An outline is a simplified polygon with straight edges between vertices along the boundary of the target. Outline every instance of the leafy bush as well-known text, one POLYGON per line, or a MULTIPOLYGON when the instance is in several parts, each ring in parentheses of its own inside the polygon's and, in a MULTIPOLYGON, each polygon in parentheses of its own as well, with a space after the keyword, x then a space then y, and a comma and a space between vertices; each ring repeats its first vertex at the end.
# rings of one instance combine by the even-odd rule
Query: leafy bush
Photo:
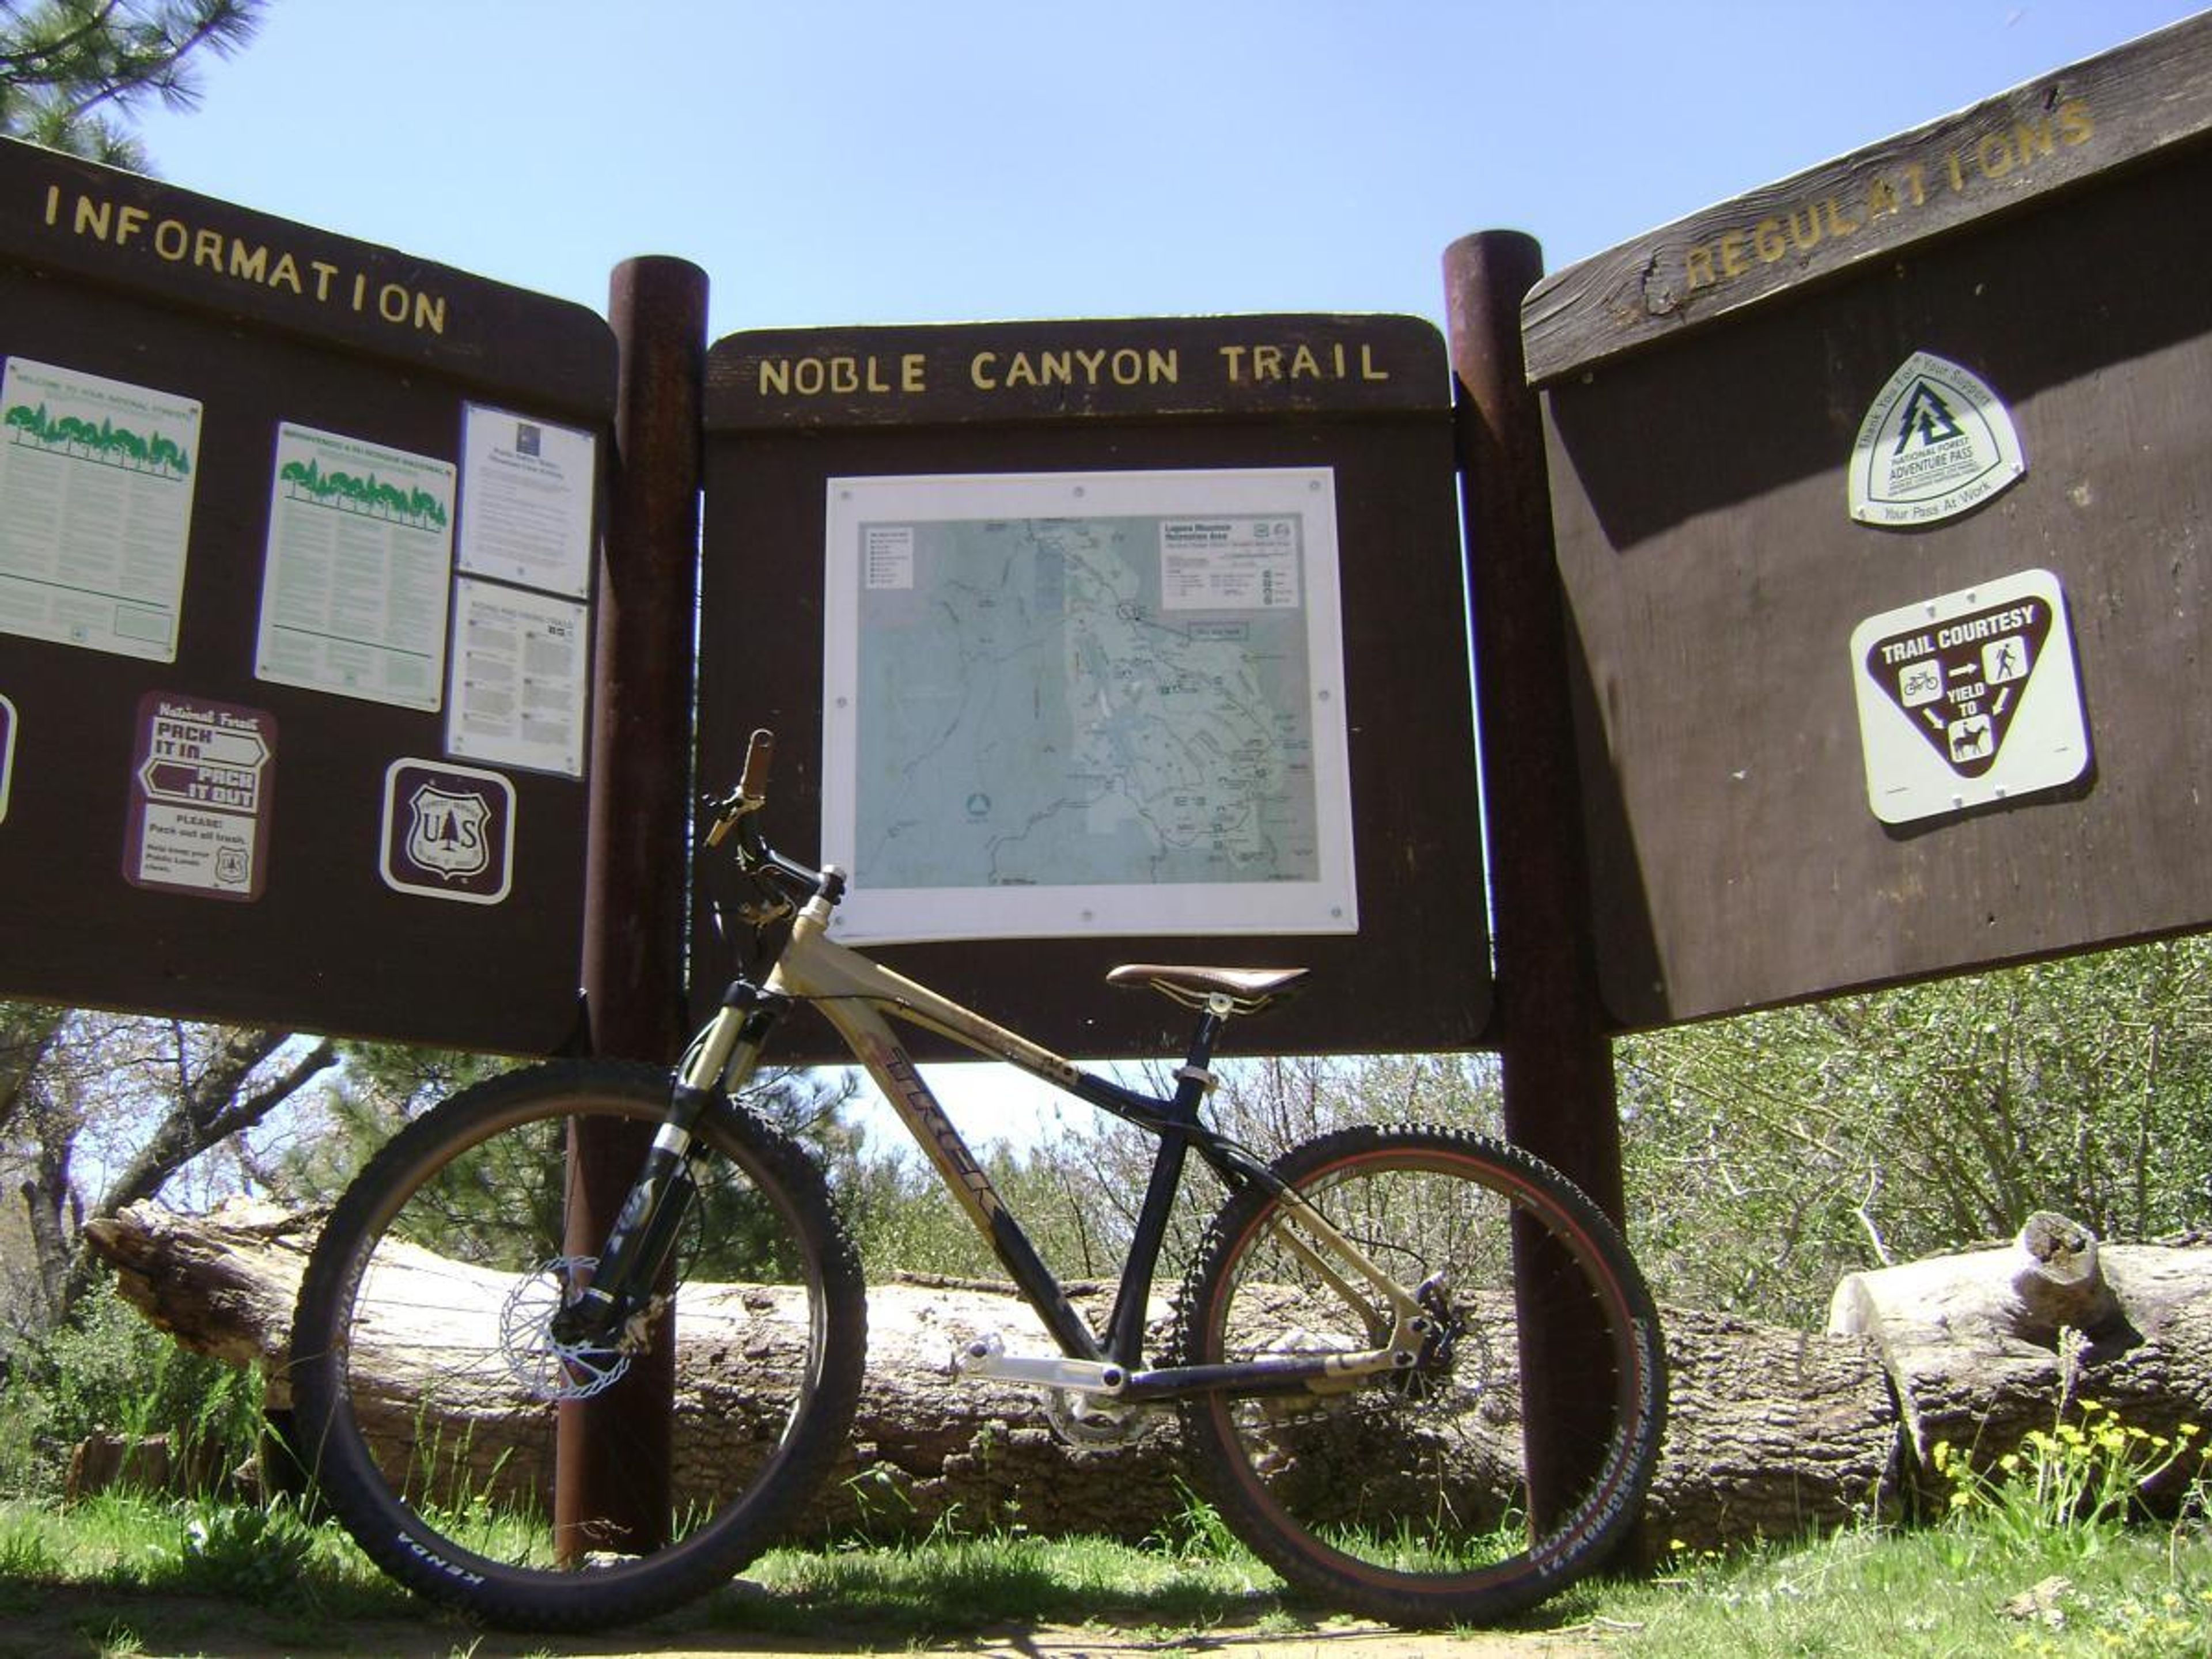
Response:
POLYGON ((15 1350, 6 1384, 0 1390, 0 1492, 22 1495, 58 1489, 72 1447, 99 1431, 132 1437, 165 1433, 171 1437, 173 1457, 201 1467, 228 1469, 244 1461, 257 1446, 261 1424, 261 1389, 258 1375, 183 1349, 124 1302, 107 1282, 84 1297, 68 1322, 15 1350))

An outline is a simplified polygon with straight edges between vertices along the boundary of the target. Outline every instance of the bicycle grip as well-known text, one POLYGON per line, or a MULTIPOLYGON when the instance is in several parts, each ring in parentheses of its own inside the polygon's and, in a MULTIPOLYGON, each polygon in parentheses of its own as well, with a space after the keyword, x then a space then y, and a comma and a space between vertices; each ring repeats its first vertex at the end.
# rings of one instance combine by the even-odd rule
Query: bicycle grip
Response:
POLYGON ((763 799, 775 748, 775 735, 766 728, 758 728, 752 732, 749 743, 744 766, 738 788, 740 797, 750 801, 763 799))

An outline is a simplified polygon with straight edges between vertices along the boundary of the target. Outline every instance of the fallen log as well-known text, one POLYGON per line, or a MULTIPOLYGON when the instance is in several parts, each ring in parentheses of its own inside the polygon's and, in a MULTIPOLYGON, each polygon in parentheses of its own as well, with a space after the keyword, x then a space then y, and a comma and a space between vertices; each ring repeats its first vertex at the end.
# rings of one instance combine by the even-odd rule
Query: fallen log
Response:
POLYGON ((1944 1443, 1984 1472, 2037 1429, 2047 1431, 2087 1398, 2147 1433, 2172 1435, 2184 1422, 2212 1423, 2212 1249, 2196 1246, 2106 1244, 2064 1216, 2038 1212, 2012 1243, 1845 1276, 1832 1296, 1827 1329, 1872 1340, 1896 1397, 1906 1439, 1908 1474, 1917 1498, 1941 1503, 1947 1483, 1934 1473, 1935 1447, 1944 1443))
MULTIPOLYGON (((1964 1300, 1935 1287, 1961 1279, 1987 1282, 1991 1266, 1927 1263, 1847 1279, 1832 1330, 1812 1334, 1684 1309, 1663 1310, 1673 1392, 1668 1432, 1640 1534, 1646 1554, 1794 1534, 1897 1511, 1920 1493, 1935 1437, 1993 1456, 2050 1419, 2058 1387, 2057 1352, 2020 1336, 2100 1304, 2080 1285, 2063 1285, 2055 1304, 2012 1283, 2026 1265, 2018 1246, 2003 1255, 2004 1330, 1964 1321, 1964 1300)), ((925 1530, 951 1515, 974 1524, 1017 1523, 1042 1534, 1085 1529, 1137 1539, 1171 1523, 1182 1509, 1180 1448, 1172 1413, 1153 1413, 1126 1444, 1071 1447, 1053 1433, 1030 1390, 955 1376, 950 1355, 976 1335, 1004 1331, 1011 1348, 1044 1351, 1034 1319, 1010 1291, 969 1284, 894 1282, 869 1288, 869 1376, 845 1459, 810 1516, 810 1529, 894 1535, 925 1530)), ((320 1216, 236 1202, 198 1217, 142 1204, 88 1230, 132 1304, 185 1346, 260 1370, 272 1407, 282 1411, 291 1307, 320 1216)), ((2203 1294, 2212 1252, 2105 1245, 2094 1261, 2120 1314, 2099 1326, 2114 1354, 2092 1346, 2076 1358, 2076 1375, 2145 1425, 2205 1419, 2212 1301, 2203 1294)), ((2078 1279, 2087 1253, 2056 1231, 2039 1237, 2057 1279, 2078 1279)), ((787 1291, 732 1287, 732 1294, 774 1297, 787 1291)))

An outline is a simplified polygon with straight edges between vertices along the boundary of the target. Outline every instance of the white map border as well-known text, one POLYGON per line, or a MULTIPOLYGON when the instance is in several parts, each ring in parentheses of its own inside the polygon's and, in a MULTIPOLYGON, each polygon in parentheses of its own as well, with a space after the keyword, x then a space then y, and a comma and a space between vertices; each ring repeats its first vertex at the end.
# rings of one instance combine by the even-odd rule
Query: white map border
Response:
POLYGON ((990 938, 1107 937, 1156 934, 1350 933, 1358 930, 1345 700, 1334 469, 1316 468, 830 477, 827 483, 822 857, 853 872, 854 879, 836 918, 836 936, 850 942, 890 943, 990 938), (863 522, 1134 517, 1218 517, 1237 514, 1303 516, 1306 633, 1318 876, 1313 881, 870 889, 854 863, 857 837, 857 684, 863 522))

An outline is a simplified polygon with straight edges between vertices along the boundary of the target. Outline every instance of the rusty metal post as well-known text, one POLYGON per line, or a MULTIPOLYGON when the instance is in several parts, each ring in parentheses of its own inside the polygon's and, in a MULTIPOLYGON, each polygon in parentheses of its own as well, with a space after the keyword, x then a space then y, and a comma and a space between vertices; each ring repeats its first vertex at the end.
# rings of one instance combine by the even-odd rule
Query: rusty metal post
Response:
MULTIPOLYGON (((597 608, 583 981, 592 1053, 668 1063, 684 1042, 682 1009, 702 409, 708 282, 700 268, 676 258, 627 260, 611 277, 609 314, 620 350, 614 452, 597 608)), ((669 1511, 670 1430, 674 1387, 672 1342, 659 1339, 619 1382, 594 1399, 562 1404, 556 1441, 556 1545, 564 1559, 597 1549, 648 1549, 664 1540, 669 1511)), ((598 1125, 571 1138, 568 1249, 589 1255, 601 1244, 652 1139, 652 1125, 598 1125)))
MULTIPOLYGON (((1589 874, 1571 708, 1565 601, 1557 570, 1540 407, 1525 379, 1520 321, 1522 301, 1543 272, 1540 246, 1518 232, 1486 232, 1453 243, 1444 261, 1490 853, 1497 970, 1493 1023, 1500 1057, 1505 1129, 1510 1138, 1562 1171, 1618 1222, 1624 1212, 1620 1131, 1607 1020, 1599 999, 1589 874)), ((1604 1376, 1602 1331, 1579 1309, 1546 1296, 1547 1263, 1524 1237, 1516 1253, 1532 1504, 1543 1514, 1581 1488, 1602 1443, 1611 1401, 1579 1389, 1582 1379, 1604 1376)))

